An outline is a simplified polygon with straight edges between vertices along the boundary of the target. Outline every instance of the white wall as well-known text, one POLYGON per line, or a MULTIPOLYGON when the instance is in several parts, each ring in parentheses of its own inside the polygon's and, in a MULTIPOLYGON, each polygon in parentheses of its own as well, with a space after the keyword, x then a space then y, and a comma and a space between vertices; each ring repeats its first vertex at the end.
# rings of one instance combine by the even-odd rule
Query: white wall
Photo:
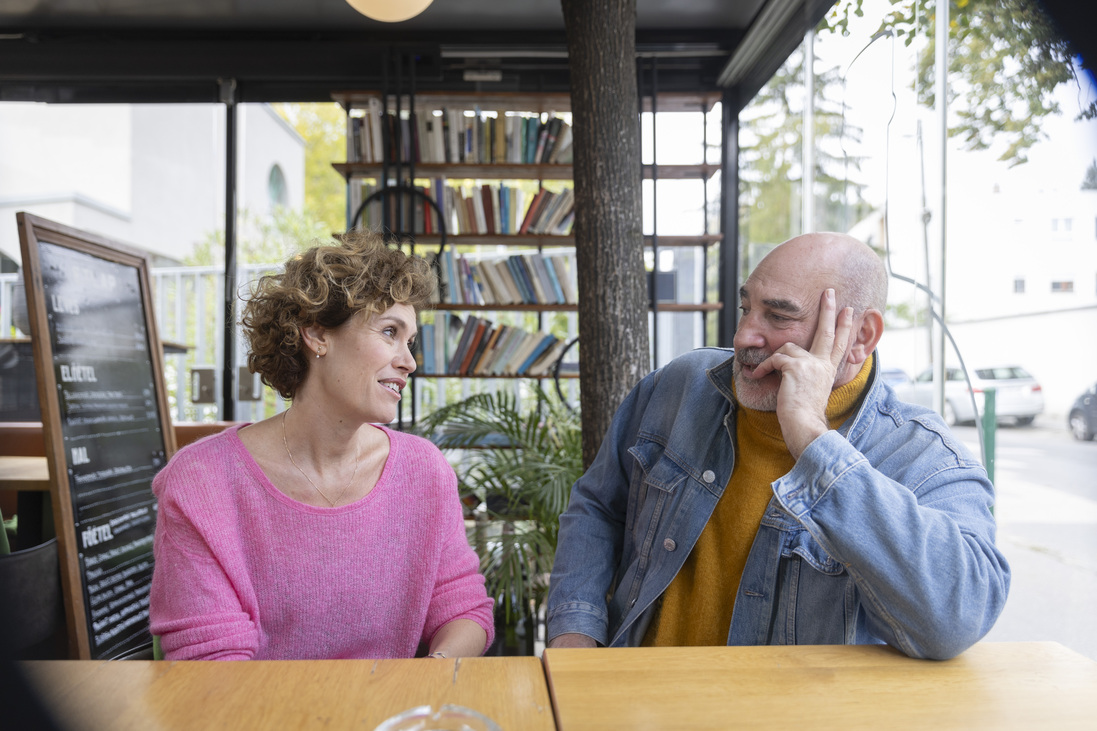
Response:
POLYGON ((242 142, 238 167, 238 180, 239 208, 260 215, 267 215, 271 211, 266 189, 271 168, 275 163, 281 168, 287 184, 287 200, 289 209, 300 209, 304 203, 305 165, 305 142, 299 137, 294 129, 266 104, 241 105, 239 109, 241 128, 246 127, 247 134, 242 142))
MULTIPOLYGON (((0 250, 18 261, 19 243, 13 212, 23 210, 114 239, 167 259, 182 260, 206 233, 224 228, 225 112, 223 105, 59 105, 0 103, 0 250)), ((304 141, 265 104, 238 106, 237 208, 268 216, 267 180, 271 166, 278 163, 287 179, 289 206, 299 209, 304 199, 304 141)))
POLYGON ((184 258, 205 232, 224 227, 225 111, 221 105, 132 105, 134 158, 132 172, 135 185, 131 203, 134 217, 132 233, 134 242, 163 256, 178 260, 184 258))
MULTIPOLYGON (((1088 167, 1097 159, 1097 120, 1076 121, 1078 110, 1097 94, 1092 82, 1083 78, 1081 89, 1071 81, 1055 92, 1063 114, 1044 120, 1041 128, 1046 138, 1030 150, 1027 163, 1010 167, 997 159, 1004 146, 981 152, 962 151, 953 140, 947 161, 946 318, 969 368, 997 364, 1017 364, 1028 370, 1042 383, 1048 418, 1063 419, 1073 400, 1097 380, 1097 191, 1080 189, 1088 167), (1073 280, 1073 293, 1052 292, 1052 281, 1073 280), (1014 280, 1025 279, 1025 293, 1014 293, 1014 280), (1070 232, 1064 231, 1066 218, 1071 220, 1070 232)), ((925 282, 925 239, 930 253, 930 279, 936 291, 940 242, 940 173, 932 135, 927 134, 924 159, 918 156, 913 108, 903 108, 893 124, 889 210, 893 271, 925 282), (931 215, 927 236, 923 237, 921 177, 923 160, 926 168, 926 205, 931 215)), ((882 362, 916 375, 930 365, 926 329, 900 330, 886 329, 880 348, 882 362)), ((892 279, 890 302, 923 305, 925 300, 908 285, 892 279)), ((945 355, 948 364, 958 363, 951 350, 945 355)))

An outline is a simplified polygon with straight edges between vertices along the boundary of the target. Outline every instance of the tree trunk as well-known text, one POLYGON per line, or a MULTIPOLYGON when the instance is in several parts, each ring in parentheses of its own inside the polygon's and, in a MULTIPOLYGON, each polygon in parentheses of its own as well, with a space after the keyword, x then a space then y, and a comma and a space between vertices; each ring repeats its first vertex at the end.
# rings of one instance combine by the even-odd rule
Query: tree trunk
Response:
POLYGON ((648 313, 642 236, 641 161, 635 57, 636 0, 562 0, 568 47, 573 126, 575 209, 574 235, 578 268, 580 380, 584 466, 590 465, 621 401, 649 369, 648 313))

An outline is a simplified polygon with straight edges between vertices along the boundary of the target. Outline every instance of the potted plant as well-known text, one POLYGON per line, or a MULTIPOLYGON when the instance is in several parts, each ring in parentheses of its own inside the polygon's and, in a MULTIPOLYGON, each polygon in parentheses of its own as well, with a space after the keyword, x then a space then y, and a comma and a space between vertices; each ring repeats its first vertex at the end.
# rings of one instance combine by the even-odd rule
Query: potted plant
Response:
POLYGON ((580 418, 567 404, 535 387, 530 404, 523 406, 515 395, 506 391, 478 394, 436 410, 418 424, 416 431, 430 439, 452 457, 462 498, 474 519, 469 538, 479 555, 489 594, 496 599, 497 640, 495 654, 532 654, 535 629, 544 604, 557 543, 560 513, 566 508, 572 485, 583 472, 580 418))

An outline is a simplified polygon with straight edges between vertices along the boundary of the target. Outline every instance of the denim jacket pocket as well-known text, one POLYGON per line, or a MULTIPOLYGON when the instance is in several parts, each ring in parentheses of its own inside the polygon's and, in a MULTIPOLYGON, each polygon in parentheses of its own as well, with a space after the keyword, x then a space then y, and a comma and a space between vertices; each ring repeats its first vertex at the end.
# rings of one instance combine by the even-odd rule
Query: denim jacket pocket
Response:
POLYGON ((792 533, 788 538, 786 548, 783 552, 784 556, 798 555, 810 566, 817 571, 826 575, 835 576, 845 573, 845 567, 838 561, 832 558, 812 537, 808 531, 801 529, 792 533))
POLYGON ((647 526, 650 531, 664 513, 667 501, 674 496, 686 479, 687 473, 683 468, 667 456, 663 445, 652 441, 640 441, 628 450, 636 462, 631 478, 632 486, 629 492, 628 517, 627 526, 629 532, 636 536, 638 526, 647 526), (651 493, 653 487, 655 492, 651 493))
POLYGON ((663 445, 649 441, 640 441, 628 450, 636 460, 631 478, 626 535, 628 539, 618 575, 614 583, 618 590, 628 584, 627 605, 633 603, 651 559, 653 541, 683 492, 688 472, 666 455, 663 445))
POLYGON ((845 566, 828 555, 806 530, 797 530, 789 536, 782 557, 775 622, 771 630, 773 635, 768 641, 780 644, 844 644, 852 641, 856 615, 856 593, 845 566))

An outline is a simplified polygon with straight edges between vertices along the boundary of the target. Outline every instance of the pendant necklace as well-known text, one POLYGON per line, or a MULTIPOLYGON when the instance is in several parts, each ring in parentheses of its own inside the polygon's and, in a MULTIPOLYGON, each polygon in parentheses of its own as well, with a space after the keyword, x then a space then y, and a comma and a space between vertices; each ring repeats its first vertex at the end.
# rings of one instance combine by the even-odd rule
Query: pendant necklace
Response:
POLYGON ((286 438, 286 429, 285 425, 287 410, 282 413, 282 427, 283 443, 288 457, 291 463, 305 478, 314 489, 328 502, 330 507, 334 507, 337 503, 345 494, 354 480, 359 465, 360 451, 356 445, 356 453, 354 469, 350 479, 340 492, 335 501, 331 500, 313 481, 301 468, 296 462, 288 446, 288 442, 286 438))

